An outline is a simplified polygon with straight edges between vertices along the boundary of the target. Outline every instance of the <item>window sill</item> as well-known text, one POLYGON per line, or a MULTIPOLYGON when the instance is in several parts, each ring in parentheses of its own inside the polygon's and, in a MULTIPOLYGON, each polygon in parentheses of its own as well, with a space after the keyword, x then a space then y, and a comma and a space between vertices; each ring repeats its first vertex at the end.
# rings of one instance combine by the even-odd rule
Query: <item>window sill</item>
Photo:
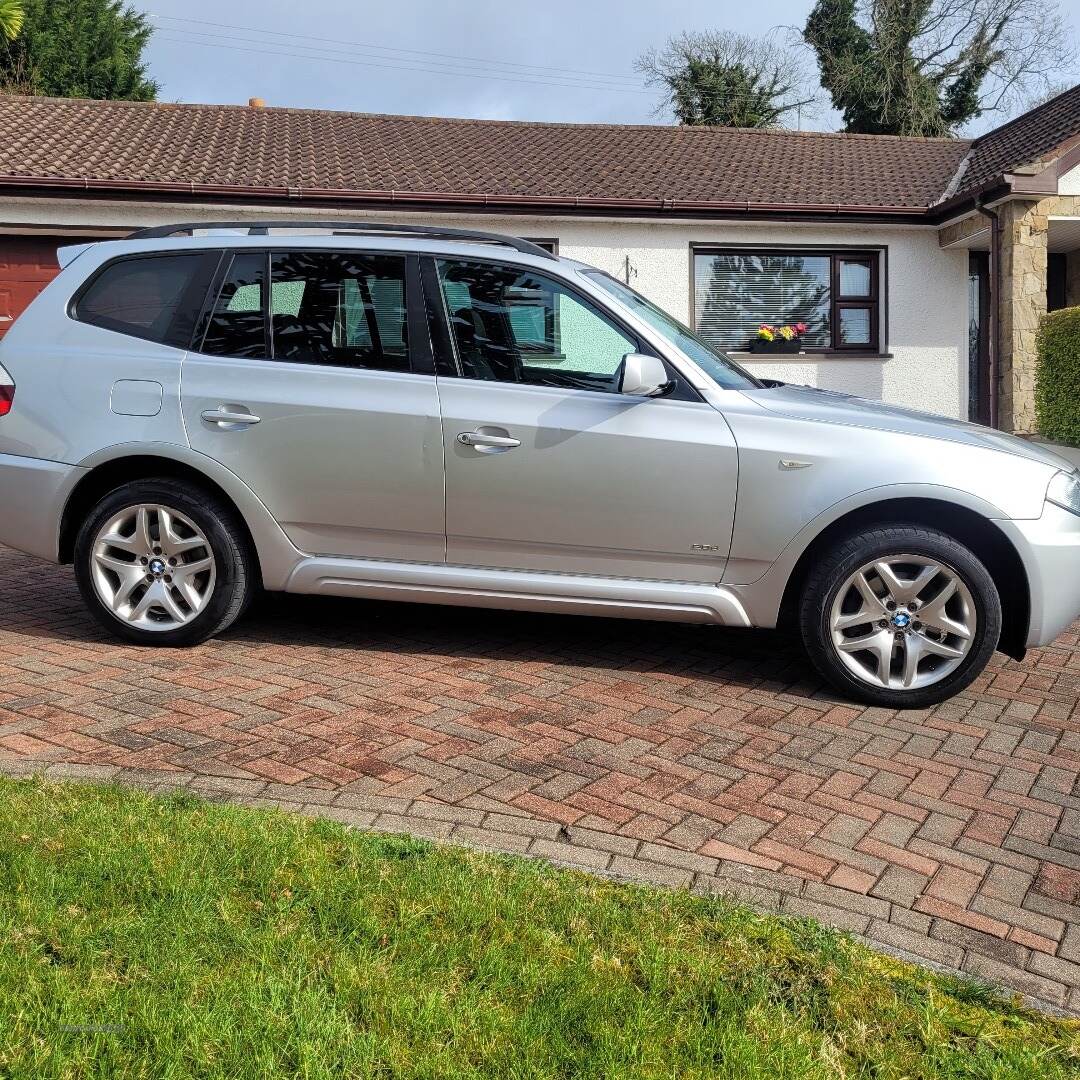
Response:
POLYGON ((775 353, 746 351, 736 352, 727 350, 727 355, 741 362, 747 360, 758 360, 771 362, 780 361, 833 360, 841 359, 854 360, 885 360, 893 358, 893 354, 868 351, 844 350, 815 350, 796 353, 775 353))

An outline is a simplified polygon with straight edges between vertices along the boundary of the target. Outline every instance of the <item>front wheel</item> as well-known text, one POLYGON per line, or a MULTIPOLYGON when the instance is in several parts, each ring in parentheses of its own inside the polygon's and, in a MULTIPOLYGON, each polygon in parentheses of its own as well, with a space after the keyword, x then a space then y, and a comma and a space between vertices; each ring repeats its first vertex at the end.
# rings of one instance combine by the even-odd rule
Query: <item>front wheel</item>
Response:
POLYGON ((88 608, 107 629, 130 641, 145 645, 194 645, 224 630, 243 612, 253 593, 253 568, 242 528, 232 510, 209 493, 183 481, 163 478, 130 482, 106 495, 86 519, 76 539, 74 563, 78 585, 88 608))
POLYGON ((952 537, 935 530, 904 526, 885 526, 848 538, 813 567, 806 582, 799 614, 804 643, 816 668, 833 686, 848 695, 871 704, 902 708, 935 705, 967 687, 981 673, 996 647, 1001 629, 1001 602, 992 578, 975 555, 952 537))

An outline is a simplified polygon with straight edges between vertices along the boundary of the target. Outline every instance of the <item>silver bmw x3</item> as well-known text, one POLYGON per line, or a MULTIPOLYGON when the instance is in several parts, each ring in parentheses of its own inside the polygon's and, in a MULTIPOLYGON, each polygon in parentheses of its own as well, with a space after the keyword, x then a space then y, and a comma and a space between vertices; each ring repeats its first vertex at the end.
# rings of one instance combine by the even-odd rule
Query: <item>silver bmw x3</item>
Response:
POLYGON ((847 696, 887 706, 926 706, 960 691, 979 674, 996 648, 1014 656, 1049 642, 1080 613, 1080 477, 1066 461, 1019 438, 931 415, 755 378, 621 281, 513 237, 438 228, 294 223, 180 225, 61 251, 62 270, 0 343, 0 542, 73 568, 86 604, 107 629, 142 645, 191 645, 221 632, 242 614, 256 589, 765 628, 792 619, 821 675, 847 696))

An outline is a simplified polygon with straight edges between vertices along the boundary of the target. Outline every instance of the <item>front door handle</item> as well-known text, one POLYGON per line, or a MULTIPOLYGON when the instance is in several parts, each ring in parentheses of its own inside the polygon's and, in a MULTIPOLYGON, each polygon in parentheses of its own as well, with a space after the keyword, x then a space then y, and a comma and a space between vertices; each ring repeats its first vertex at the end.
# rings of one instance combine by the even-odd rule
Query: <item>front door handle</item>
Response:
POLYGON ((226 428, 238 428, 259 423, 261 418, 240 406, 230 405, 221 405, 217 409, 207 410, 201 413, 202 420, 211 424, 216 424, 226 428))
POLYGON ((515 448, 521 445, 520 440, 507 436, 492 435, 482 431, 461 432, 457 437, 457 441, 464 446, 483 447, 505 449, 515 448))

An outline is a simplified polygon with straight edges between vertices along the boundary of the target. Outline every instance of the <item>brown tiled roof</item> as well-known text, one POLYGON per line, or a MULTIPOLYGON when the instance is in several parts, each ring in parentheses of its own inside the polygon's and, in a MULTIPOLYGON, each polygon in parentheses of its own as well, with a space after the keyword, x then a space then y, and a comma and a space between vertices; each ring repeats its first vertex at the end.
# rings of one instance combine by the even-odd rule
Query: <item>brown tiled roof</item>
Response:
POLYGON ((541 202, 549 206, 733 209, 796 207, 917 213, 939 199, 969 148, 969 141, 711 128, 505 122, 377 115, 312 110, 0 97, 0 189, 17 184, 202 192, 236 190, 251 198, 297 193, 314 198, 416 198, 493 205, 541 202))
POLYGON ((972 194, 998 179, 1005 173, 1024 165, 1033 164, 1055 156, 1063 145, 1080 134, 1080 85, 1077 85, 1011 121, 979 137, 973 142, 955 193, 956 197, 972 194))

